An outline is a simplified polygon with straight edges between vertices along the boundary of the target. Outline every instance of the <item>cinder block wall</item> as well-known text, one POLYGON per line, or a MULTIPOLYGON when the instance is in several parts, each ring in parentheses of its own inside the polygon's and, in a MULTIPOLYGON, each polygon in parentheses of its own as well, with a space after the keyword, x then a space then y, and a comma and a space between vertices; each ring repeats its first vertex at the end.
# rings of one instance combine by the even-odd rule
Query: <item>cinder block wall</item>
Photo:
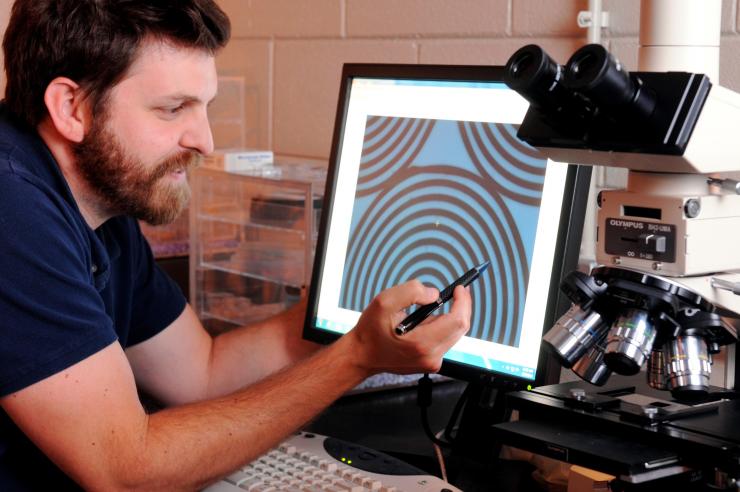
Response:
MULTIPOLYGON (((564 63, 573 51, 585 43, 586 30, 576 27, 577 12, 588 9, 586 0, 218 0, 233 21, 233 41, 218 60, 221 74, 245 76, 246 85, 247 141, 248 145, 271 148, 280 154, 328 159, 342 62, 377 62, 463 64, 503 64, 518 47, 533 42, 540 44, 559 62, 564 63)), ((629 69, 636 69, 639 23, 639 0, 604 0, 604 9, 610 12, 611 27, 603 31, 603 41, 629 69)), ((724 0, 720 84, 740 91, 740 42, 737 0, 724 0)))
MULTIPOLYGON (((378 62, 456 64, 503 64, 518 47, 531 42, 541 44, 559 62, 564 63, 572 52, 585 42, 585 31, 576 26, 576 13, 588 9, 586 0, 217 0, 232 19, 233 39, 217 59, 220 75, 243 77, 245 84, 245 139, 246 145, 274 149, 278 154, 324 159, 328 158, 342 63, 347 62, 378 62)), ((604 0, 604 9, 610 12, 611 26, 603 31, 603 41, 629 69, 636 69, 639 21, 639 0, 604 0)), ((740 35, 738 31, 738 0, 723 0, 720 84, 740 91, 740 35)), ((0 0, 0 31, 6 26, 12 0, 0 0)), ((0 76, 0 91, 5 89, 4 71, 0 76)))
MULTIPOLYGON (((329 155, 342 63, 349 62, 427 63, 432 64, 503 64, 516 49, 527 43, 540 43, 559 63, 564 63, 573 51, 585 43, 586 31, 577 27, 576 18, 579 11, 588 9, 587 0, 217 0, 232 19, 233 39, 217 60, 220 75, 240 77, 244 82, 244 124, 242 139, 247 146, 273 149, 279 155, 326 160, 329 155)), ((603 0, 603 8, 610 13, 610 26, 602 32, 602 42, 631 70, 636 69, 639 25, 639 0, 603 0)), ((723 0, 720 84, 740 92, 740 44, 738 0, 723 0)), ((595 188, 624 186, 625 172, 618 169, 595 169, 595 188)), ((583 256, 587 260, 593 257, 593 209, 584 232, 583 256)), ((234 126, 213 125, 216 143, 234 142, 234 126)), ((233 102, 223 100, 213 108, 213 118, 231 117, 234 109, 233 102)), ((6 26, 12 0, 0 0, 0 30, 6 26)), ((4 90, 4 72, 0 77, 0 90, 4 90)))

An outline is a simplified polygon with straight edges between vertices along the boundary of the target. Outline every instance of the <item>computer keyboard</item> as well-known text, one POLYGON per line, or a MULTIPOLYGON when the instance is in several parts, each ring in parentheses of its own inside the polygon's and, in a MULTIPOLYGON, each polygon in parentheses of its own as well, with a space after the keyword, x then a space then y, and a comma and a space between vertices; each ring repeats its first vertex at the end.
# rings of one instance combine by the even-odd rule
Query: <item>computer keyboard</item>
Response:
POLYGON ((438 478, 393 457, 369 448, 337 439, 306 432, 302 432, 291 437, 271 451, 235 472, 223 480, 208 487, 203 492, 316 492, 363 492, 367 491, 390 492, 463 492, 438 478))

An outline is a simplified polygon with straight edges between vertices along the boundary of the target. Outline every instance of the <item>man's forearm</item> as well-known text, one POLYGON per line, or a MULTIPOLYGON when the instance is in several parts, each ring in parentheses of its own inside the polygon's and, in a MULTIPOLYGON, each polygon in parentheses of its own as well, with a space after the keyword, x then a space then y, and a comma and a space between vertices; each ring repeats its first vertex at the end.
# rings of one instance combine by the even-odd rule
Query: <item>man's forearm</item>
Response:
POLYGON ((360 382, 367 374, 350 361, 351 354, 343 339, 335 344, 298 364, 244 390, 218 399, 165 410, 149 416, 146 434, 145 446, 133 469, 128 469, 123 475, 132 481, 125 487, 142 488, 192 489, 200 487, 222 476, 259 456, 291 432, 299 428, 344 392, 360 382))
POLYGON ((255 382, 315 352, 320 346, 302 339, 302 331, 305 315, 305 301, 286 311, 268 319, 240 329, 230 331, 216 337, 213 342, 207 394, 208 399, 230 393, 255 382))

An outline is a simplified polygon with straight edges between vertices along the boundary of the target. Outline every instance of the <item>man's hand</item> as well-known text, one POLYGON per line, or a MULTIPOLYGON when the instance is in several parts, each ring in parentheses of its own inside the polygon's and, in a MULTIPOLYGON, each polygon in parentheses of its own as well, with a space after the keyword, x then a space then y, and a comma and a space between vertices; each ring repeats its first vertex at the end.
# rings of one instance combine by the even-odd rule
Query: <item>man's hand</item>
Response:
POLYGON ((356 356, 358 363, 369 375, 380 372, 410 373, 425 372, 437 372, 441 366, 443 356, 469 329, 471 313, 471 300, 468 289, 458 286, 454 292, 452 308, 448 314, 430 317, 413 331, 403 336, 396 335, 394 329, 407 315, 405 309, 414 304, 424 305, 433 302, 440 296, 437 289, 424 286, 421 282, 413 280, 382 292, 370 303, 361 316, 356 327, 345 336, 353 342, 353 352, 356 356))

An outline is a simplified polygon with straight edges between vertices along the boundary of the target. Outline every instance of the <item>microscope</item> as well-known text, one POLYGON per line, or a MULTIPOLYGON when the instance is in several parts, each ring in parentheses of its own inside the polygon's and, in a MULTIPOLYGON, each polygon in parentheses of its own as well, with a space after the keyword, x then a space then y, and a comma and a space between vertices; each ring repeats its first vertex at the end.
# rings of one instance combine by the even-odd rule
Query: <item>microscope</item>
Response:
POLYGON ((641 0, 640 71, 629 73, 616 57, 599 44, 589 44, 576 51, 564 65, 557 64, 540 46, 527 45, 512 55, 506 66, 506 83, 531 104, 517 135, 553 161, 629 168, 627 189, 600 191, 597 200, 596 266, 588 273, 574 271, 565 276, 560 287, 572 306, 542 338, 563 366, 570 369, 587 383, 566 383, 511 395, 510 402, 524 421, 496 425, 507 442, 570 462, 576 450, 585 464, 617 475, 627 487, 676 475, 701 476, 702 486, 711 483, 710 490, 740 490, 740 431, 740 407, 730 380, 723 389, 709 385, 714 359, 724 351, 732 352, 726 359, 732 364, 740 325, 740 253, 735 245, 740 237, 740 184, 730 173, 740 171, 740 94, 717 85, 721 0, 641 0), (577 433, 587 428, 582 438, 591 441, 594 429, 607 434, 590 449, 577 433), (643 384, 615 383, 613 376, 642 378, 643 384), (621 444, 634 451, 618 457, 621 444))
POLYGON ((740 269, 740 255, 735 252, 736 239, 740 236, 740 184, 720 173, 740 170, 740 150, 735 122, 740 122, 740 95, 712 83, 708 75, 686 72, 629 72, 602 45, 589 44, 576 51, 564 66, 556 64, 540 46, 529 45, 517 51, 506 63, 507 83, 530 102, 530 108, 517 135, 552 160, 630 168, 627 190, 603 190, 598 197, 597 263, 603 264, 588 275, 575 271, 564 278, 561 288, 573 304, 544 338, 563 364, 588 382, 598 385, 605 383, 611 372, 626 375, 636 374, 647 363, 649 385, 658 389, 669 389, 675 398, 697 400, 707 397, 713 355, 738 340, 736 325, 740 317, 740 274, 726 273, 740 269))

